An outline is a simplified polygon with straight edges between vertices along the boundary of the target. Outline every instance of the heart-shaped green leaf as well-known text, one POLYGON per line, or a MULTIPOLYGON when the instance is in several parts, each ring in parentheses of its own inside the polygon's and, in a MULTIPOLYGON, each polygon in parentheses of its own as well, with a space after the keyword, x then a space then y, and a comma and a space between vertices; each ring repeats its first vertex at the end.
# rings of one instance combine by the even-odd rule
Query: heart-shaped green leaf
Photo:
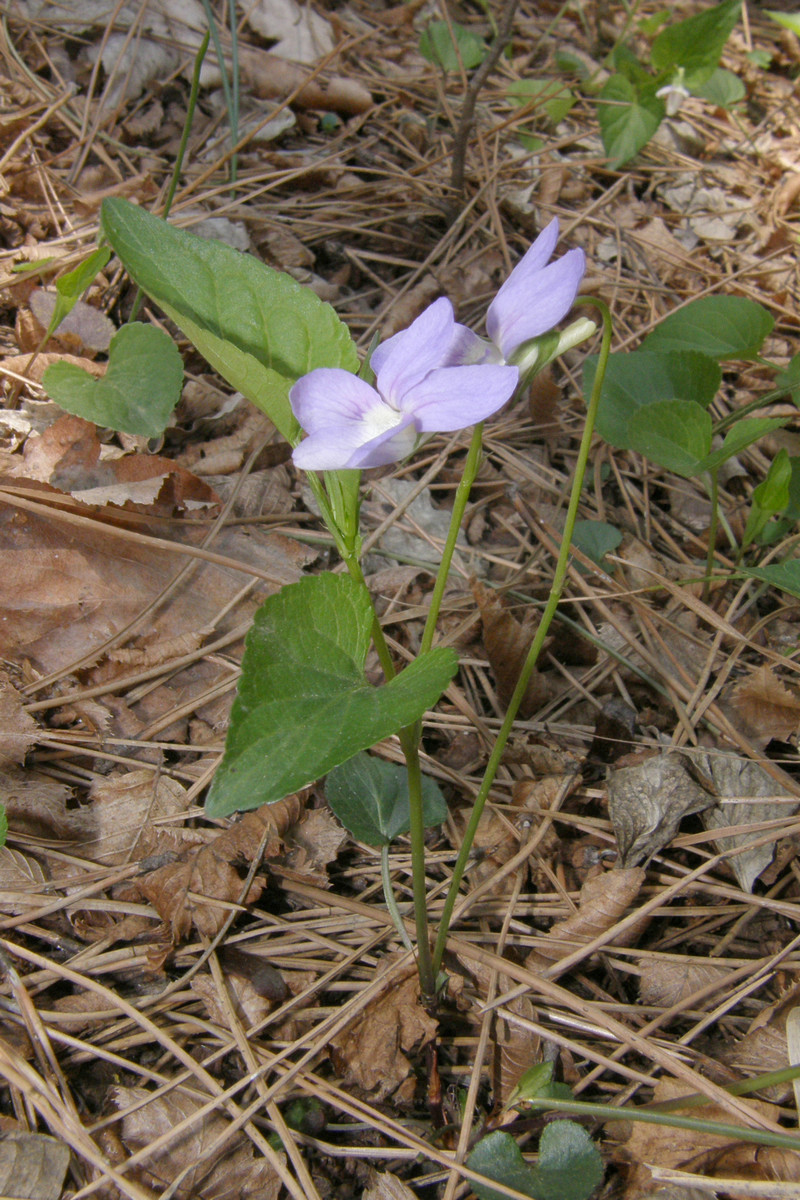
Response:
POLYGON ((340 367, 354 372, 358 369, 358 355, 349 333, 331 306, 321 301, 309 287, 220 242, 201 238, 179 229, 122 199, 104 200, 101 218, 102 229, 134 281, 154 299, 228 382, 269 415, 283 436, 296 443, 300 431, 288 402, 288 388, 302 375, 317 367, 340 367))
MULTIPOLYGON (((397 836, 410 828, 410 808, 407 768, 361 752, 333 769, 327 776, 325 792, 330 807, 339 820, 356 839, 372 846, 389 845, 397 836)), ((441 824, 447 817, 447 804, 437 784, 428 776, 422 775, 423 820, 425 827, 441 824)))
POLYGON ((643 350, 665 353, 677 351, 694 350, 719 360, 752 358, 758 353, 763 342, 773 328, 774 321, 770 313, 761 305, 744 297, 730 296, 712 296, 698 299, 671 314, 658 324, 642 343, 643 350))
POLYGON ((635 156, 648 142, 658 128, 666 112, 664 102, 655 95, 656 87, 654 83, 641 84, 635 83, 622 74, 615 74, 608 79, 597 99, 597 112, 604 148, 612 168, 619 167, 635 156))
POLYGON ((155 437, 162 433, 179 398, 183 376, 183 365, 179 352, 168 335, 153 326, 135 323, 124 326, 116 333, 110 342, 108 367, 104 376, 96 378, 76 365, 62 362, 52 364, 44 373, 43 384, 50 397, 67 411, 103 426, 135 435, 155 437))
MULTIPOLYGON (((638 409, 658 401, 673 399, 690 400, 704 407, 709 405, 718 391, 721 380, 721 369, 714 359, 694 351, 673 351, 666 353, 637 351, 614 353, 609 356, 606 373, 603 383, 597 421, 597 430, 607 442, 620 448, 630 448, 628 437, 630 420, 638 409)), ((593 354, 584 363, 584 395, 590 396, 596 374, 597 356, 593 354)))
POLYGON ((458 668, 455 652, 442 646, 422 655, 382 688, 369 685, 363 672, 374 614, 367 593, 350 577, 328 574, 306 578, 286 587, 263 603, 247 638, 237 699, 233 708, 224 756, 206 802, 207 815, 216 817, 274 802, 321 777, 335 766, 420 718, 437 700, 458 668))
POLYGON ((696 475, 703 469, 702 463, 710 451, 712 436, 712 421, 707 411, 691 401, 669 400, 657 402, 637 411, 631 418, 628 437, 630 447, 667 469, 685 477, 696 475))
POLYGON ((738 21, 741 13, 741 0, 722 0, 722 2, 707 6, 705 10, 667 27, 656 37, 651 50, 651 61, 658 71, 666 71, 677 68, 683 68, 687 86, 692 89, 699 87, 710 78, 718 64, 726 42, 738 21))
MULTIPOLYGON (((533 1168, 526 1163, 516 1142, 507 1131, 495 1131, 480 1140, 466 1161, 469 1168, 534 1200, 587 1200, 603 1179, 603 1162, 587 1131, 575 1122, 560 1119, 546 1126, 540 1139, 538 1164, 533 1168)), ((486 1185, 473 1183, 473 1189, 480 1200, 505 1200, 504 1194, 486 1185)))

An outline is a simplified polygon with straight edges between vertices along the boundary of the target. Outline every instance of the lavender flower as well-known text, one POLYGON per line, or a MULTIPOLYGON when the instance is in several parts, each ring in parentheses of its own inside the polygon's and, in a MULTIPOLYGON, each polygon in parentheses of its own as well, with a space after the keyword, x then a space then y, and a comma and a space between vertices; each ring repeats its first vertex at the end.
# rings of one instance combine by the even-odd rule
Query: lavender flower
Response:
POLYGON ((487 312, 486 325, 488 336, 504 361, 508 362, 523 344, 551 330, 566 314, 573 305, 585 268, 585 257, 581 249, 570 250, 555 262, 549 263, 557 241, 559 230, 558 219, 553 219, 537 238, 497 293, 487 312))
MULTIPOLYGON (((469 364, 499 364, 512 362, 518 350, 526 343, 550 331, 572 307, 585 271, 585 256, 581 249, 570 250, 555 262, 549 262, 558 239, 559 223, 555 217, 537 238, 503 284, 488 309, 486 323, 489 342, 456 322, 442 365, 469 364)), ((377 370, 385 355, 393 353, 395 345, 405 336, 406 330, 383 342, 373 354, 372 365, 377 370)), ((587 337, 596 327, 584 319, 577 338, 568 338, 553 351, 552 357, 587 337)), ((522 364, 524 369, 533 365, 533 361, 522 364)))
POLYGON ((507 402, 517 386, 519 369, 504 365, 463 365, 474 335, 455 322, 451 302, 443 297, 429 306, 411 325, 378 348, 371 361, 376 375, 375 388, 341 368, 317 368, 297 381, 289 393, 294 414, 308 435, 293 451, 294 464, 306 470, 332 470, 377 467, 405 457, 412 452, 423 434, 455 431, 484 420, 507 402))

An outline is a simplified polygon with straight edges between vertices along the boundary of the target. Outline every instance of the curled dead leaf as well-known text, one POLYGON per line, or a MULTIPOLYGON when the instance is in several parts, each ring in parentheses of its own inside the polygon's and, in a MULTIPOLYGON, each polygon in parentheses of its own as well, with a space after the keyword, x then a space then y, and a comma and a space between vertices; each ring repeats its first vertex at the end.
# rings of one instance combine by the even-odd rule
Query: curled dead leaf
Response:
POLYGON ((716 803, 716 796, 705 790, 690 772, 682 755, 671 751, 641 757, 639 761, 608 771, 608 805, 622 864, 629 867, 649 858, 672 840, 684 816, 703 810, 716 803))
MULTIPOLYGON (((505 606, 495 591, 473 578, 470 583, 473 595, 480 611, 485 649, 497 683, 498 695, 503 705, 507 706, 512 696, 527 656, 533 637, 533 631, 523 626, 505 606)), ((534 669, 519 708, 519 715, 524 719, 528 719, 541 709, 548 697, 548 688, 538 671, 534 669)))
MULTIPOLYGON (((634 867, 608 871, 587 879, 581 888, 578 909, 573 915, 553 925, 548 935, 527 958, 527 964, 534 969, 544 961, 555 962, 571 953, 578 945, 592 941, 619 922, 635 900, 647 875, 642 868, 634 867)), ((629 937, 624 935, 624 944, 629 944, 629 937)), ((608 945, 618 944, 610 938, 608 945)))
POLYGON ((173 942, 179 942, 188 936, 193 928, 210 939, 217 934, 227 919, 231 905, 256 903, 266 882, 261 874, 256 876, 246 896, 242 896, 243 881, 250 863, 267 835, 263 858, 275 857, 282 848, 282 835, 299 817, 304 803, 297 795, 273 805, 266 805, 246 814, 229 828, 219 833, 208 845, 189 847, 180 854, 177 861, 158 867, 134 882, 137 892, 149 901, 169 927, 173 942))

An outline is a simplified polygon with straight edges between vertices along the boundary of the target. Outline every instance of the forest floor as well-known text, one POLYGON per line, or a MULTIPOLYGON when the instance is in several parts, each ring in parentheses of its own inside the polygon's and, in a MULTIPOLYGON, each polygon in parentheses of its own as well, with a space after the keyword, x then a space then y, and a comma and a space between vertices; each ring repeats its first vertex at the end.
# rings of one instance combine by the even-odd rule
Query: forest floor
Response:
MULTIPOLYGON (((141 314, 175 334, 187 373, 180 406, 159 444, 98 428, 57 408, 40 386, 44 366, 67 355, 90 360, 94 328, 59 334, 30 363, 47 323, 39 291, 95 248, 101 200, 116 195, 161 212, 186 116, 197 29, 190 4, 118 4, 111 37, 99 0, 60 6, 11 0, 0 33, 0 238, 0 366, 7 405, 0 417, 1 782, 9 834, 0 854, 0 1195, 38 1198, 443 1197, 472 1195, 464 1161, 480 1132, 503 1125, 532 1156, 550 1114, 503 1109, 524 1070, 546 1061, 578 1101, 633 1108, 697 1093, 692 1115, 741 1127, 742 1137, 579 1115, 606 1164, 597 1197, 800 1197, 800 1152, 755 1145, 745 1133, 797 1129, 792 1082, 738 1097, 728 1086, 800 1060, 796 1019, 800 998, 800 759, 800 600, 734 572, 752 495, 780 451, 800 455, 786 396, 767 408, 789 422, 739 455, 721 482, 715 587, 703 590, 711 508, 702 484, 596 438, 579 517, 613 539, 600 565, 577 555, 538 676, 536 705, 516 724, 480 830, 445 961, 449 984, 435 1020, 420 1005, 414 965, 385 909, 378 851, 349 837, 328 810, 322 785, 238 819, 206 820, 201 804, 222 750, 246 632, 261 601, 282 585, 335 565, 335 553, 288 451, 264 415, 235 395, 152 304, 141 314)), ((242 23, 239 174, 231 189, 228 111, 215 81, 204 79, 171 214, 176 223, 221 237, 292 274, 333 304, 364 350, 448 294, 462 322, 479 327, 490 298, 543 226, 559 217, 559 251, 581 246, 588 264, 581 292, 604 299, 614 315, 614 350, 632 349, 667 315, 701 296, 749 297, 774 318, 763 359, 785 368, 797 351, 800 211, 799 40, 752 6, 727 41, 722 63, 745 87, 730 109, 691 97, 632 161, 613 169, 602 147, 594 96, 563 71, 566 57, 593 79, 622 35, 646 63, 648 2, 627 26, 623 6, 519 2, 508 49, 480 91, 467 140, 456 135, 470 73, 439 68, 420 53, 421 31, 445 15, 488 44, 505 5, 341 2, 299 7, 292 26, 305 48, 292 52, 268 37, 275 5, 263 0, 242 23), (520 80, 571 89, 565 112, 520 97, 520 80), (459 143, 465 148, 463 184, 453 163, 459 143)), ((435 923, 507 695, 549 591, 585 413, 582 367, 594 344, 567 352, 521 401, 492 418, 443 610, 440 638, 460 652, 460 675, 425 724, 423 766, 445 793, 451 817, 428 836, 428 907, 435 923)), ((433 438, 413 460, 365 475, 366 574, 399 662, 416 649, 470 432, 433 438)), ((113 257, 85 297, 102 332, 127 320, 135 291, 113 257)), ((776 372, 754 361, 726 365, 715 420, 769 392, 776 372)), ((392 844, 389 868, 402 913, 411 912, 410 854, 403 836, 392 844)), ((791 530, 781 543, 748 548, 747 564, 792 558, 791 530)), ((402 762, 396 738, 377 753, 402 762)))

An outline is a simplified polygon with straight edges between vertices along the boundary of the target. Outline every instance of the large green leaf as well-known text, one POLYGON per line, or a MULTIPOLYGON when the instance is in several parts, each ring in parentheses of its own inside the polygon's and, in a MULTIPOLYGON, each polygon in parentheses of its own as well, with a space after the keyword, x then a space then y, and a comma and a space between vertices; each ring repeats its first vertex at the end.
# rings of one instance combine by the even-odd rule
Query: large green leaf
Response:
POLYGON ((752 358, 758 353, 763 342, 773 328, 774 319, 762 305, 743 297, 723 296, 699 298, 669 315, 645 338, 641 348, 648 351, 667 352, 694 350, 719 360, 752 358))
POLYGON ((742 568, 742 575, 757 579, 788 593, 793 596, 800 597, 800 559, 791 559, 780 563, 773 563, 761 568, 742 568))
POLYGON ((607 80, 597 99, 598 119, 604 148, 611 167, 619 167, 635 156, 649 141, 658 128, 666 112, 664 103, 655 93, 655 83, 638 84, 621 74, 614 74, 607 80))
POLYGON ((705 10, 666 28, 654 40, 651 51, 651 61, 658 71, 663 72, 673 69, 683 68, 686 86, 692 89, 699 87, 712 76, 719 62, 725 43, 738 22, 741 9, 741 0, 722 0, 724 2, 709 6, 705 10))
POLYGON ((154 299, 228 381, 271 417, 283 435, 294 442, 300 433, 288 403, 288 387, 309 370, 323 366, 358 370, 358 358, 351 336, 332 308, 289 276, 219 242, 196 237, 123 200, 114 198, 103 202, 101 221, 103 231, 134 281, 154 299), (279 386, 278 378, 289 382, 279 386))
MULTIPOLYGON (((607 442, 620 448, 629 448, 629 425, 631 417, 640 408, 661 400, 674 399, 691 400, 704 407, 712 401, 720 386, 721 370, 716 361, 695 351, 674 351, 667 353, 637 351, 610 354, 603 384, 597 422, 597 430, 607 442)), ((584 363, 584 394, 590 396, 596 372, 597 356, 592 355, 584 363)))
POLYGON ((96 378, 77 365, 63 362, 54 363, 44 372, 43 385, 50 397, 65 410, 103 426, 144 437, 156 437, 162 433, 180 397, 183 372, 181 356, 170 337, 155 326, 133 323, 122 327, 111 339, 107 371, 103 377, 96 378))
POLYGON ((707 411, 691 401, 668 400, 657 402, 637 411, 631 418, 629 429, 630 447, 667 469, 685 477, 695 476, 703 469, 702 463, 709 453, 712 439, 712 421, 707 411))
POLYGON ((269 598, 258 612, 246 642, 238 694, 232 712, 224 756, 205 805, 208 814, 216 817, 274 802, 316 780, 338 764, 415 721, 434 704, 457 670, 457 656, 449 648, 437 648, 418 658, 384 686, 375 688, 365 680, 364 665, 369 644, 373 612, 367 593, 352 578, 329 574, 302 579, 269 598))
MULTIPOLYGON (((333 769, 327 776, 325 792, 330 807, 339 820, 355 838, 372 846, 389 845, 397 836, 410 828, 410 806, 407 768, 371 755, 360 753, 333 769)), ((424 825, 428 828, 446 821, 448 811, 446 802, 437 784, 429 776, 423 775, 421 787, 424 825)))
MULTIPOLYGON (((467 1159, 468 1168, 536 1200, 586 1200, 603 1179, 602 1158, 586 1130, 575 1122, 560 1119, 546 1126, 540 1139, 538 1164, 531 1168, 524 1160, 518 1146, 511 1135, 502 1131, 495 1131, 479 1141, 467 1159)), ((505 1200, 504 1195, 491 1187, 473 1182, 473 1189, 480 1200, 505 1200)))

